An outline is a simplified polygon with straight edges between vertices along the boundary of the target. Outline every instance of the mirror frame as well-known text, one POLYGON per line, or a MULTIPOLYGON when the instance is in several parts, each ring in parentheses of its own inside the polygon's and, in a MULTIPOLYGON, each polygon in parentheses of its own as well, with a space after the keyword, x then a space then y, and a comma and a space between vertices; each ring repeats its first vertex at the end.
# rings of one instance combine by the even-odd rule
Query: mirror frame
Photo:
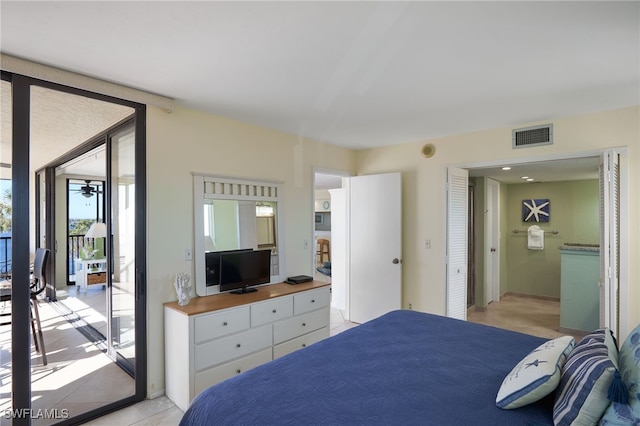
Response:
POLYGON ((285 269, 284 249, 280 245, 284 240, 284 216, 282 212, 283 201, 280 194, 282 193, 281 187, 282 183, 268 181, 250 180, 227 177, 193 174, 194 204, 194 257, 195 279, 195 291, 198 296, 205 296, 219 293, 219 285, 206 287, 205 266, 204 227, 204 205, 210 200, 267 201, 276 202, 276 225, 277 229, 276 244, 276 252, 278 260, 277 271, 271 277, 270 284, 282 282, 285 269))

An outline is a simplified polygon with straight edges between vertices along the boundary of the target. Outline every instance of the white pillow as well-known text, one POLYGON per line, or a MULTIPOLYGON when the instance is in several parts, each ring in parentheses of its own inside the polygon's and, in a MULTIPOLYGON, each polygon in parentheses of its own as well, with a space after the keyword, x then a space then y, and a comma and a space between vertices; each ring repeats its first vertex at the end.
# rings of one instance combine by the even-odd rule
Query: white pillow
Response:
POLYGON ((574 345, 574 338, 570 336, 563 336, 544 343, 530 353, 516 365, 503 381, 496 398, 496 404, 499 408, 508 409, 517 408, 537 401, 554 391, 559 384, 562 367, 574 345))

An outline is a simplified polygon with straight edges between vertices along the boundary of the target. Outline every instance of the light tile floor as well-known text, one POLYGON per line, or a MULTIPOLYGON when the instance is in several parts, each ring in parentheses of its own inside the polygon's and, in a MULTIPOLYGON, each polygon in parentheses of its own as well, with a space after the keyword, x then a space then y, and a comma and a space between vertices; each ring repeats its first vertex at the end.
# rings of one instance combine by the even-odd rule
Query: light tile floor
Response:
MULTIPOLYGON (((39 307, 48 362, 46 366, 42 364, 42 359, 32 346, 32 409, 66 409, 73 416, 134 394, 134 380, 114 363, 100 350, 54 309, 51 304, 40 302, 39 307)), ((0 326, 0 410, 3 412, 11 406, 11 389, 12 385, 11 364, 11 325, 0 326)), ((52 424, 56 421, 49 419, 35 419, 32 424, 38 426, 52 424)), ((11 420, 1 417, 0 425, 9 425, 11 420)))
POLYGON ((497 302, 490 303, 486 311, 478 311, 472 308, 467 312, 467 321, 484 324, 545 338, 554 338, 569 334, 574 336, 578 342, 586 333, 582 334, 577 332, 571 333, 559 332, 560 316, 560 302, 556 301, 510 295, 505 295, 497 302))

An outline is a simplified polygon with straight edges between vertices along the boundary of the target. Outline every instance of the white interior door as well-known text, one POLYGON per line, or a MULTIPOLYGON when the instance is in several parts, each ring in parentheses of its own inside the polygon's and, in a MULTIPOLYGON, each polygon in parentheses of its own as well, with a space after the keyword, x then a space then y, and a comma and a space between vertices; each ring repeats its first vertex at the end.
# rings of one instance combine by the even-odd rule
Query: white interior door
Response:
POLYGON ((600 161, 599 175, 600 189, 600 226, 601 230, 600 253, 600 326, 610 328, 619 337, 618 323, 619 307, 619 281, 620 221, 620 179, 619 156, 614 150, 602 154, 600 161))
POLYGON ((468 200, 468 170, 449 167, 447 175, 447 243, 446 258, 447 298, 446 315, 453 318, 466 320, 467 286, 467 276, 468 200))
POLYGON ((353 177, 349 179, 348 187, 349 197, 350 268, 349 275, 349 312, 350 320, 357 323, 363 323, 390 311, 401 308, 401 236, 402 232, 401 213, 401 173, 384 174, 353 177))
POLYGON ((486 235, 485 258, 485 272, 486 286, 485 291, 486 305, 493 301, 499 301, 500 295, 499 282, 500 278, 499 259, 500 248, 499 231, 499 183, 492 179, 486 178, 486 197, 485 202, 486 210, 485 223, 486 235))

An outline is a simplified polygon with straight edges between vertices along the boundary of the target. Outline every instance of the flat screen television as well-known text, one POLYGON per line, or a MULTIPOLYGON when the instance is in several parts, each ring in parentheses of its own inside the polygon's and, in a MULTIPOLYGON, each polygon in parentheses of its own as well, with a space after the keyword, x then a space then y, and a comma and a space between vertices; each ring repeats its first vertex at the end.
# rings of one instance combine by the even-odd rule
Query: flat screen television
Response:
POLYGON ((270 282, 271 250, 261 250, 238 252, 220 252, 220 269, 219 273, 220 283, 220 292, 230 291, 233 293, 245 293, 257 291, 252 286, 268 283, 270 282))
POLYGON ((206 286, 208 287, 218 285, 220 284, 220 257, 221 253, 241 252, 252 251, 249 247, 248 249, 240 249, 224 251, 214 251, 205 253, 205 268, 206 286))

